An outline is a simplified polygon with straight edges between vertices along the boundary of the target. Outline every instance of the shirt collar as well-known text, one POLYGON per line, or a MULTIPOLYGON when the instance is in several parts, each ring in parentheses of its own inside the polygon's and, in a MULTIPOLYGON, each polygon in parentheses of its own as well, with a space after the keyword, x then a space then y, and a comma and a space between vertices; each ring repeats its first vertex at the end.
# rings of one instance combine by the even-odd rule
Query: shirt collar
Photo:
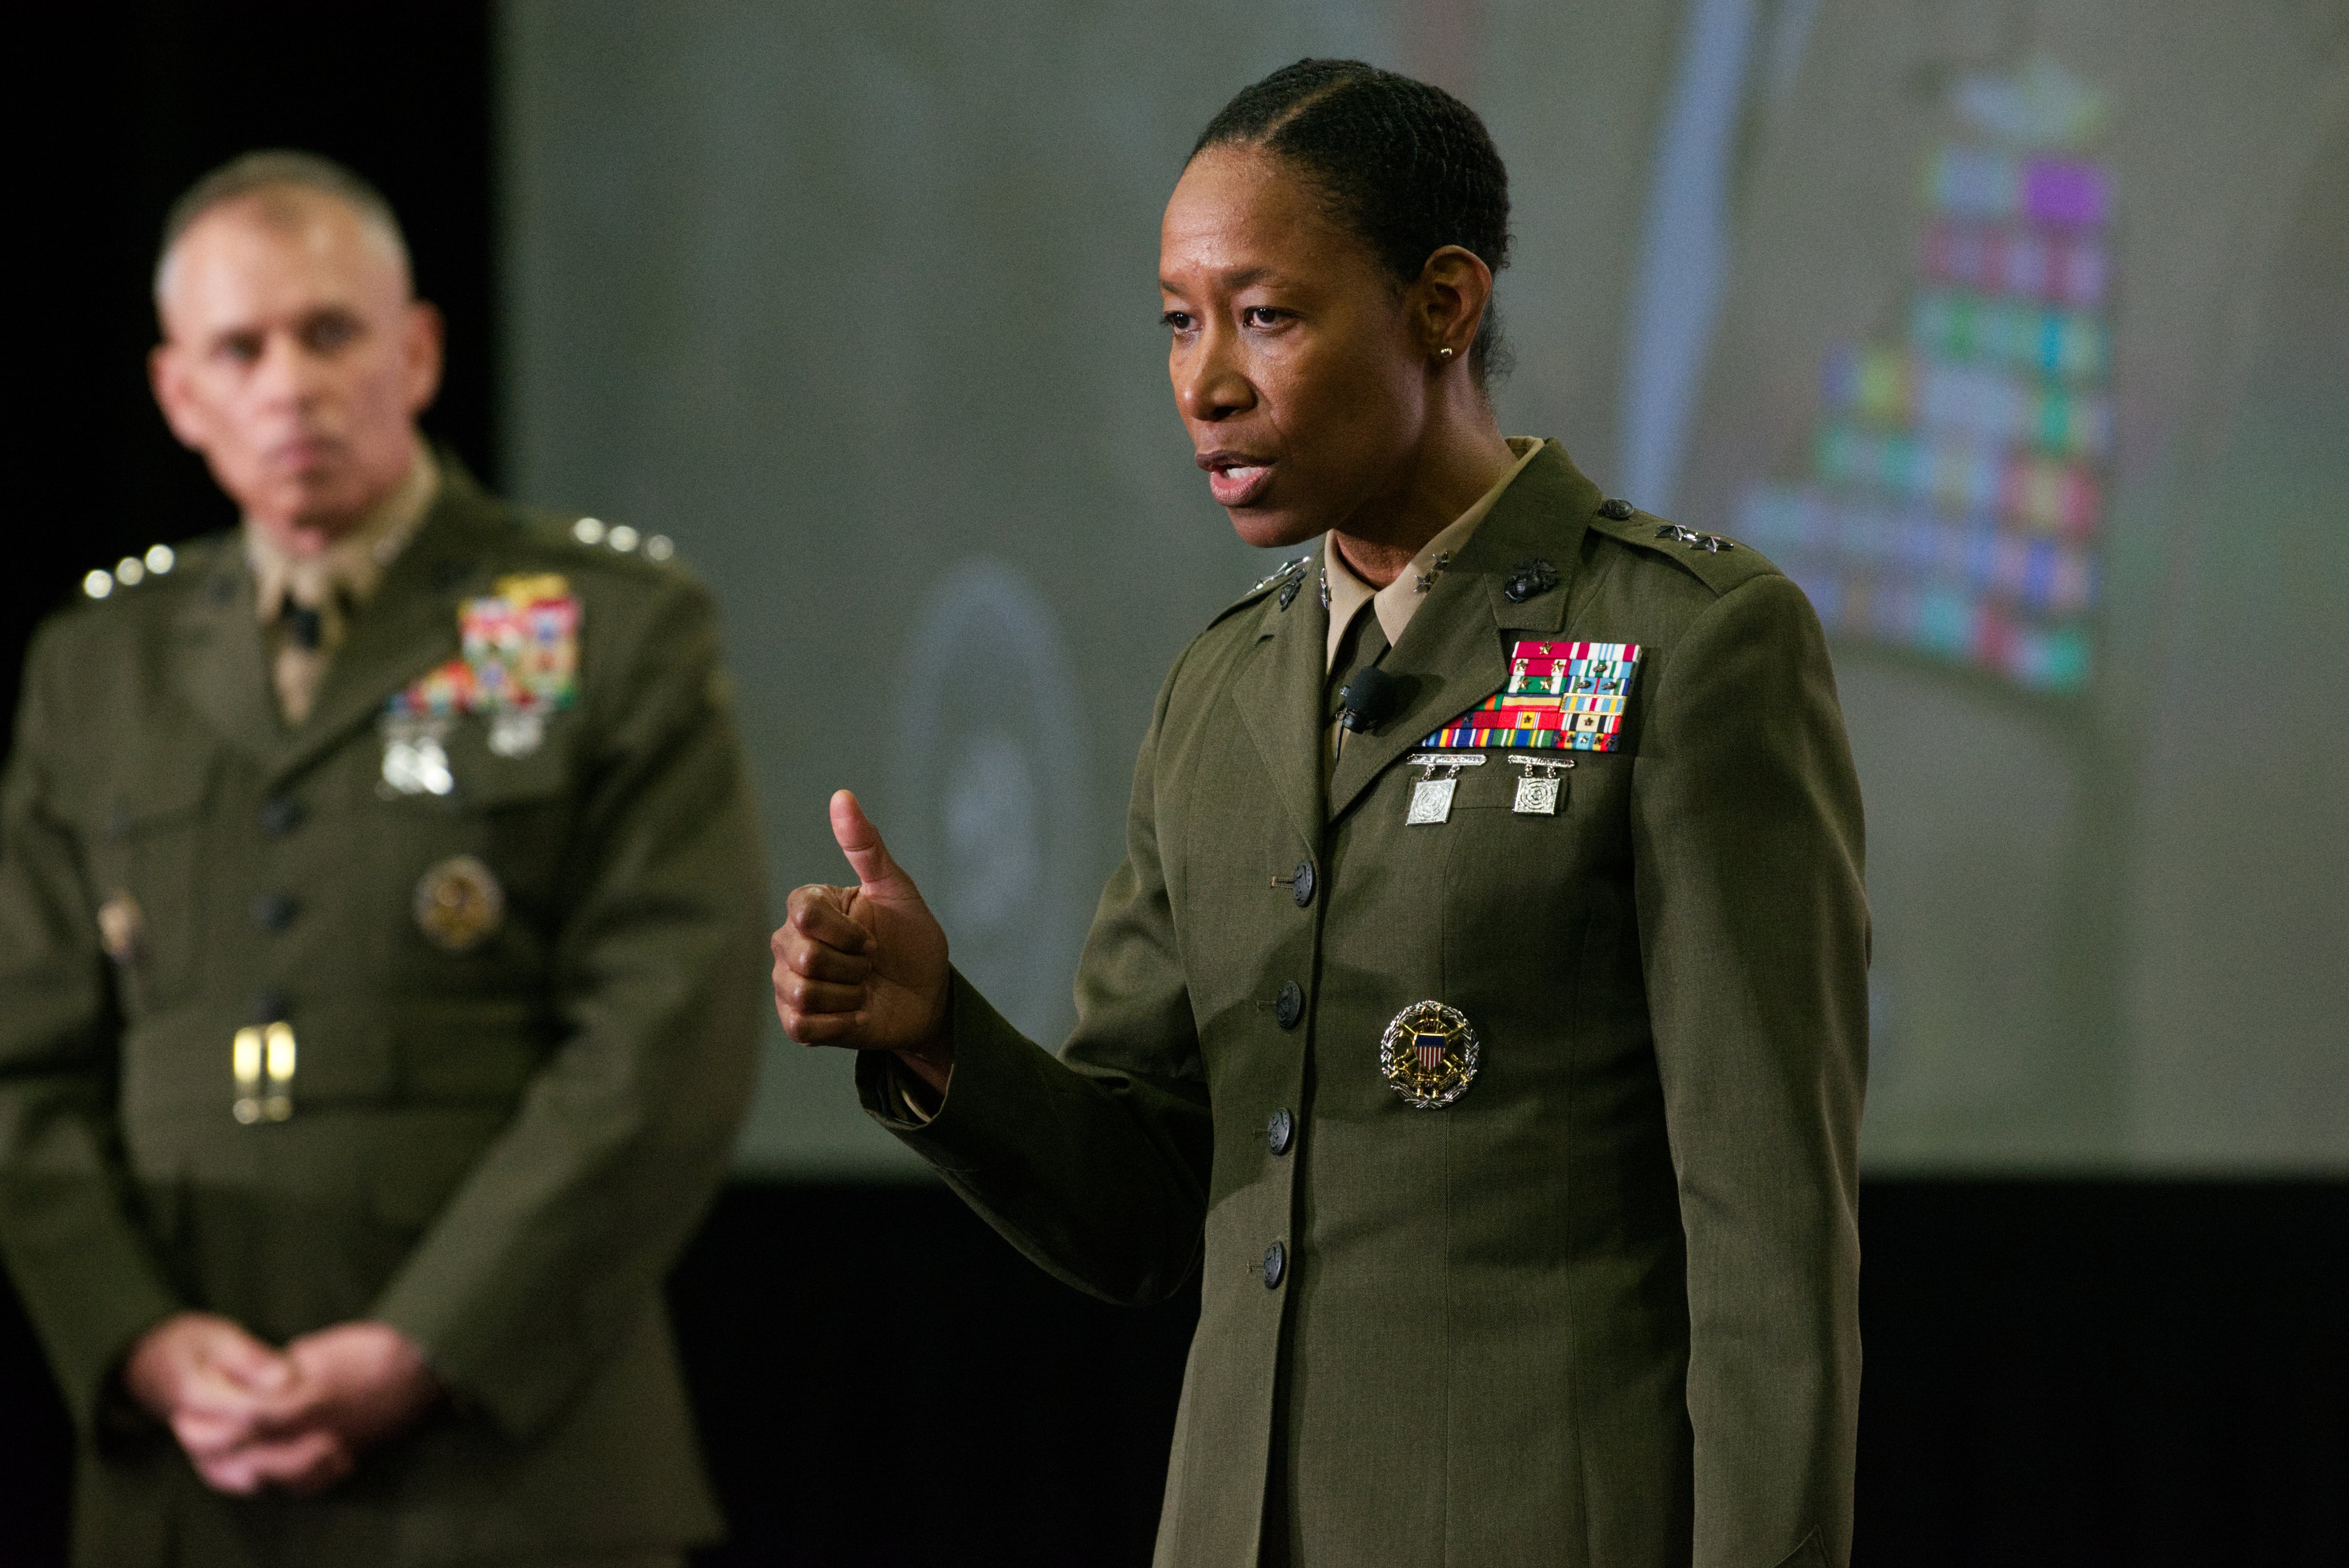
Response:
POLYGON ((364 603, 379 585, 382 576, 420 527, 440 488, 440 470, 428 446, 420 440, 407 477, 349 531, 311 556, 295 556, 246 519, 243 530, 246 556, 255 576, 257 614, 264 624, 276 621, 288 596, 315 607, 337 592, 354 606, 364 603))
POLYGON ((1391 646, 1397 644, 1442 568, 1438 562, 1458 554, 1508 487, 1546 444, 1538 438, 1507 438, 1516 460, 1476 501, 1425 544, 1398 576, 1383 589, 1373 589, 1348 567, 1341 553, 1325 536, 1322 568, 1329 596, 1329 625, 1324 670, 1334 664, 1339 644, 1363 603, 1370 602, 1391 646))

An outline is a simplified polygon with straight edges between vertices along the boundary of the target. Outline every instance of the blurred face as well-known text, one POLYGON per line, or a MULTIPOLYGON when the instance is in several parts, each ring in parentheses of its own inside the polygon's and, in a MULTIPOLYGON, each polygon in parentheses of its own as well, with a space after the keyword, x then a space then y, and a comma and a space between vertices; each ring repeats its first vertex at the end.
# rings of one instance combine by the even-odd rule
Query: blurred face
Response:
POLYGON ((405 480, 416 453, 415 418, 435 395, 441 368, 438 313, 412 299, 406 269, 386 238, 337 201, 305 191, 266 191, 220 205, 191 224, 171 254, 159 300, 164 339, 150 359, 152 387, 177 438, 203 455, 215 479, 250 519, 296 549, 313 549, 344 531, 405 480))
POLYGON ((1245 148, 1215 148, 1195 158, 1179 181, 1163 218, 1160 276, 1174 397, 1214 497, 1247 542, 1261 547, 1291 545, 1348 522, 1397 486, 1396 475, 1420 444, 1429 416, 1428 346, 1410 302, 1363 241, 1328 219, 1314 193, 1275 156, 1245 148))

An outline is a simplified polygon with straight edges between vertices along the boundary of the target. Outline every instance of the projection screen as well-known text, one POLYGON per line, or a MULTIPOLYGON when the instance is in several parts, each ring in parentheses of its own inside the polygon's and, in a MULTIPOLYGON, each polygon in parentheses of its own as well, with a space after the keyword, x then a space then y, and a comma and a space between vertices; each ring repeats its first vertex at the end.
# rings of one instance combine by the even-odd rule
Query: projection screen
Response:
MULTIPOLYGON (((1211 504, 1170 404, 1154 285, 1157 215, 1196 130, 1237 87, 1301 55, 1356 56, 1440 81, 1484 112, 1512 169, 1516 253, 1497 297, 1517 366, 1495 396, 1505 431, 1557 437, 1610 492, 1764 551, 1801 583, 1826 623, 1867 799, 1875 939, 1867 1160, 1871 1171, 2349 1170, 2349 7, 2282 0, 1592 3, 721 5, 532 1, 502 21, 504 438, 515 492, 668 534, 723 602, 739 712, 758 775, 774 890, 843 874, 823 819, 831 789, 856 788, 945 918, 958 964, 1026 1030, 1057 1043, 1081 932, 1116 855, 1131 758, 1162 675, 1188 638, 1267 569, 1211 504)), ((845 1058, 792 1047, 775 1032, 740 1158, 745 1171, 808 1179, 895 1178, 913 1166, 857 1109, 845 1058)))

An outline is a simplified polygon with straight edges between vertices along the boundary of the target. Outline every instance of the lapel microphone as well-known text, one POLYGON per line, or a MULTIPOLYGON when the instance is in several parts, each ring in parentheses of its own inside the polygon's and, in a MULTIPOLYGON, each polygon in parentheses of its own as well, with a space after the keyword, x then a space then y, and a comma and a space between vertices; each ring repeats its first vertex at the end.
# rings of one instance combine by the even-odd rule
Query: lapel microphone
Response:
POLYGON ((1373 665, 1357 671, 1340 694, 1340 723, 1343 729, 1359 732, 1373 729, 1394 713, 1401 702, 1401 683, 1373 665))

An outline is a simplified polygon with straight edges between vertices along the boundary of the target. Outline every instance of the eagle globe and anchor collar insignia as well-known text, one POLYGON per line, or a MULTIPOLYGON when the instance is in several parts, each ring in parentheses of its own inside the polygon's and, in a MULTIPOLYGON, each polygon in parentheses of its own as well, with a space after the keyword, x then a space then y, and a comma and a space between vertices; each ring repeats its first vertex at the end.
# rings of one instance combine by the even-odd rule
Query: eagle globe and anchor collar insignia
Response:
POLYGON ((459 606, 461 655, 429 672, 389 698, 380 722, 385 747, 379 791, 387 798, 450 794, 456 786, 444 743, 455 720, 466 715, 480 715, 490 721, 489 748, 494 755, 514 760, 531 756, 543 745, 547 718, 577 702, 581 604, 562 575, 543 573, 501 577, 492 594, 468 600, 459 606))
POLYGON ((1466 1091, 1478 1072, 1481 1044, 1474 1026, 1461 1011, 1432 999, 1412 1004, 1398 1014, 1385 1029, 1380 1047, 1380 1071, 1386 1081, 1405 1102, 1417 1109, 1434 1109, 1449 1106, 1466 1091))

